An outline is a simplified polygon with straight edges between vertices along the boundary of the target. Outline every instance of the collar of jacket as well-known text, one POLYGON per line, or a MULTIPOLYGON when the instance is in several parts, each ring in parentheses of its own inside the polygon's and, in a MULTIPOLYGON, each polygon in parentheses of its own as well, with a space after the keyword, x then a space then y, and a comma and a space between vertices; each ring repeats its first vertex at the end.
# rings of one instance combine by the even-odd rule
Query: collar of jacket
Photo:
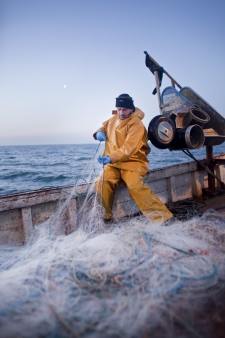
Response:
MULTIPOLYGON (((145 115, 143 111, 140 109, 136 107, 135 106, 135 111, 132 113, 131 114, 126 120, 130 118, 137 117, 138 117, 142 120, 143 119, 145 115)), ((113 110, 112 113, 113 115, 117 115, 117 110, 113 110)))

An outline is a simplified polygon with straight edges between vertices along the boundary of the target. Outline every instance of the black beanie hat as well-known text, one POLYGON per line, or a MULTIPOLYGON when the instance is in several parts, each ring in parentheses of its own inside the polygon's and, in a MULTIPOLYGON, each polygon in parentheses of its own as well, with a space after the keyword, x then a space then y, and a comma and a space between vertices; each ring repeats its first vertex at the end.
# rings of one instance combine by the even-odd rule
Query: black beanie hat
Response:
POLYGON ((127 94, 123 94, 119 95, 116 99, 116 105, 114 106, 119 107, 121 107, 135 110, 135 107, 134 106, 132 97, 131 97, 127 94))

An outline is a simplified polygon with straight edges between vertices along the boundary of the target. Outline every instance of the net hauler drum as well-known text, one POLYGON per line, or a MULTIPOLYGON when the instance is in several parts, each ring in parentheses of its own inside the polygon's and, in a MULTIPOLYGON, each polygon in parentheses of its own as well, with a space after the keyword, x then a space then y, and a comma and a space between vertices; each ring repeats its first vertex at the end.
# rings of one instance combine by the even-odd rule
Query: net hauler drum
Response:
POLYGON ((167 116, 163 115, 156 115, 150 122, 148 128, 148 137, 152 144, 156 147, 160 149, 164 149, 168 148, 171 150, 194 149, 199 149, 204 145, 205 139, 204 133, 202 127, 196 124, 195 125, 191 125, 186 128, 182 128, 176 129, 173 120, 167 116))
POLYGON ((205 139, 204 133, 202 128, 198 125, 190 125, 188 128, 184 129, 177 129, 172 143, 170 147, 170 150, 195 149, 199 149, 204 145, 205 139))
POLYGON ((148 128, 148 138, 154 146, 160 149, 165 149, 169 147, 173 141, 175 134, 175 127, 174 123, 168 116, 162 115, 156 115, 150 122, 148 128))

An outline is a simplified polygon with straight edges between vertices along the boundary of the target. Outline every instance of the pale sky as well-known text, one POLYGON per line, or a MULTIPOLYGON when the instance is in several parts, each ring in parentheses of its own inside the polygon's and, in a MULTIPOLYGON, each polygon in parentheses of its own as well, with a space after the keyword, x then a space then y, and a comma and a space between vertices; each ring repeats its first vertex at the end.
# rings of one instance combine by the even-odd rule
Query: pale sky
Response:
MULTIPOLYGON (((183 86, 189 86, 197 92, 223 115, 225 115, 224 81, 225 77, 225 0, 219 0, 105 0, 0 0, 0 112, 1 116, 0 131, 0 145, 70 144, 94 142, 92 135, 102 122, 110 118, 115 105, 115 98, 122 93, 127 93, 133 97, 135 105, 145 112, 144 123, 147 129, 150 119, 159 114, 157 96, 151 94, 155 86, 155 78, 146 67, 144 51, 148 52, 155 60, 183 86)), ((162 89, 171 84, 164 75, 162 89)))

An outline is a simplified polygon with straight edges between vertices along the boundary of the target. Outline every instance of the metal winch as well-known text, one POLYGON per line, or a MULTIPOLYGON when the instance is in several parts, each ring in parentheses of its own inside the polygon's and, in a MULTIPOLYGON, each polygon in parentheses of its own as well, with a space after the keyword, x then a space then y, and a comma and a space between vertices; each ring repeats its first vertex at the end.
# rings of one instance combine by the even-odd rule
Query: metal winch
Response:
MULTIPOLYGON (((152 92, 153 95, 157 94, 159 107, 159 115, 155 116, 150 122, 148 128, 148 137, 154 146, 160 149, 179 150, 188 151, 188 149, 198 149, 206 145, 207 164, 212 173, 214 170, 214 165, 220 161, 221 164, 225 162, 224 160, 216 160, 213 157, 213 146, 222 144, 225 140, 225 118, 206 101, 192 89, 189 87, 183 87, 146 52, 144 52, 146 56, 145 63, 155 77, 156 88, 152 92), (162 82, 163 74, 165 74, 171 79, 171 86, 167 87, 160 93, 160 87, 162 82)), ((215 189, 213 178, 208 177, 209 183, 209 188, 215 189)))

